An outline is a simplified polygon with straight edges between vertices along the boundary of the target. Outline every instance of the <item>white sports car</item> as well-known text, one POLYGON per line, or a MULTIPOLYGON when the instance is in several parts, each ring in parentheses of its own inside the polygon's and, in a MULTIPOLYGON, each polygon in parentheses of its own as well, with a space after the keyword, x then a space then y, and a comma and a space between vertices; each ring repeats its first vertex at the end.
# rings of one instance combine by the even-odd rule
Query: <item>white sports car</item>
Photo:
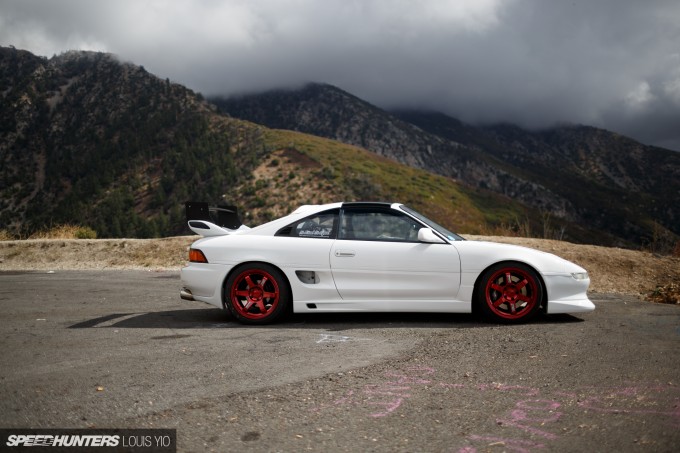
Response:
POLYGON ((396 203, 353 202, 302 206, 289 215, 251 229, 242 225, 234 207, 211 208, 205 203, 186 203, 189 228, 203 237, 192 244, 189 254, 190 262, 181 272, 181 299, 205 302, 228 310, 240 322, 254 324, 274 322, 287 313, 346 312, 410 312, 469 313, 476 307, 490 319, 502 322, 525 322, 542 310, 549 314, 587 312, 595 308, 586 293, 590 282, 588 274, 583 268, 554 255, 522 247, 490 242, 467 241, 404 205, 396 203))

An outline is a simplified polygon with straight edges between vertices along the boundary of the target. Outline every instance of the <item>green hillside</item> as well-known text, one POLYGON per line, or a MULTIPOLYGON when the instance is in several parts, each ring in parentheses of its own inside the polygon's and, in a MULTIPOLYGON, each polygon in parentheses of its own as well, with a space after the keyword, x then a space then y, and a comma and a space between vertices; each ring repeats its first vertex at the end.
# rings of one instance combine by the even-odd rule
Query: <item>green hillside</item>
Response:
POLYGON ((454 180, 405 165, 360 148, 315 136, 290 131, 264 129, 264 139, 268 153, 253 173, 253 178, 238 187, 236 199, 243 208, 244 221, 255 224, 283 215, 301 204, 316 204, 340 201, 398 201, 409 205, 455 231, 473 234, 503 233, 508 235, 534 233, 541 236, 556 237, 563 227, 577 234, 584 234, 578 226, 566 223, 549 225, 548 219, 509 198, 484 190, 471 188, 454 180))
POLYGON ((254 225, 288 213, 301 204, 357 200, 402 201, 456 231, 467 233, 533 234, 544 237, 565 237, 589 243, 598 237, 573 224, 560 223, 508 197, 382 157, 375 153, 328 139, 284 130, 274 130, 219 113, 217 109, 191 90, 148 73, 144 68, 120 61, 113 55, 90 52, 70 52, 48 59, 11 48, 0 48, 0 230, 4 237, 27 237, 35 232, 63 224, 74 224, 93 229, 99 237, 160 237, 187 233, 183 206, 187 200, 224 201, 239 206, 246 224, 254 225))

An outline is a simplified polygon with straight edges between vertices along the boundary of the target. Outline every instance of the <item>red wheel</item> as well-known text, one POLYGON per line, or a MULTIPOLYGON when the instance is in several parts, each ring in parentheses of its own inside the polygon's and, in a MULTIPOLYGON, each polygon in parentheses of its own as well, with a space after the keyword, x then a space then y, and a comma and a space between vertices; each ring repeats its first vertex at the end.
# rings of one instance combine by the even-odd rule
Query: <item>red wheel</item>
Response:
POLYGON ((533 269, 520 263, 501 263, 489 269, 483 276, 478 287, 479 302, 483 310, 489 317, 502 322, 523 322, 532 318, 539 311, 543 298, 543 290, 540 278, 533 269))
POLYGON ((234 317, 241 322, 252 324, 260 324, 272 322, 279 318, 287 309, 289 298, 289 289, 286 280, 278 270, 269 265, 253 263, 253 264, 245 265, 235 270, 228 279, 225 286, 225 304, 234 317))

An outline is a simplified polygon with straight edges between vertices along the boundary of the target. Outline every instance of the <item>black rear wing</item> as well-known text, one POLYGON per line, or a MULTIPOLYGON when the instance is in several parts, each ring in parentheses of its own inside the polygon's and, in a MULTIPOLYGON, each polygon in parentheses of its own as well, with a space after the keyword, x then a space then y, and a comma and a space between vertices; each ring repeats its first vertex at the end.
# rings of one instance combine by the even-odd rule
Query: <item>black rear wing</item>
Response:
POLYGON ((238 215, 238 211, 236 206, 223 204, 216 206, 210 206, 205 202, 195 202, 191 201, 185 203, 185 207, 186 219, 188 223, 192 221, 206 221, 226 229, 233 230, 237 230, 243 225, 238 215))

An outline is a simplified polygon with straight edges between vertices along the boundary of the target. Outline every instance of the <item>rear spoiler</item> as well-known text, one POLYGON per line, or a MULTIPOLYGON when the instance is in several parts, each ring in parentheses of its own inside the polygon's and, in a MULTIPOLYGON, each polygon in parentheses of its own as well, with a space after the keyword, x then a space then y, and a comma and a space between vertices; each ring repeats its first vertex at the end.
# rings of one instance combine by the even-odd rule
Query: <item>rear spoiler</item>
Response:
POLYGON ((243 225, 238 215, 237 207, 229 205, 219 205, 213 208, 204 202, 185 202, 185 208, 186 218, 189 228, 196 234, 206 237, 228 235, 240 231, 249 229, 247 226, 243 225))

